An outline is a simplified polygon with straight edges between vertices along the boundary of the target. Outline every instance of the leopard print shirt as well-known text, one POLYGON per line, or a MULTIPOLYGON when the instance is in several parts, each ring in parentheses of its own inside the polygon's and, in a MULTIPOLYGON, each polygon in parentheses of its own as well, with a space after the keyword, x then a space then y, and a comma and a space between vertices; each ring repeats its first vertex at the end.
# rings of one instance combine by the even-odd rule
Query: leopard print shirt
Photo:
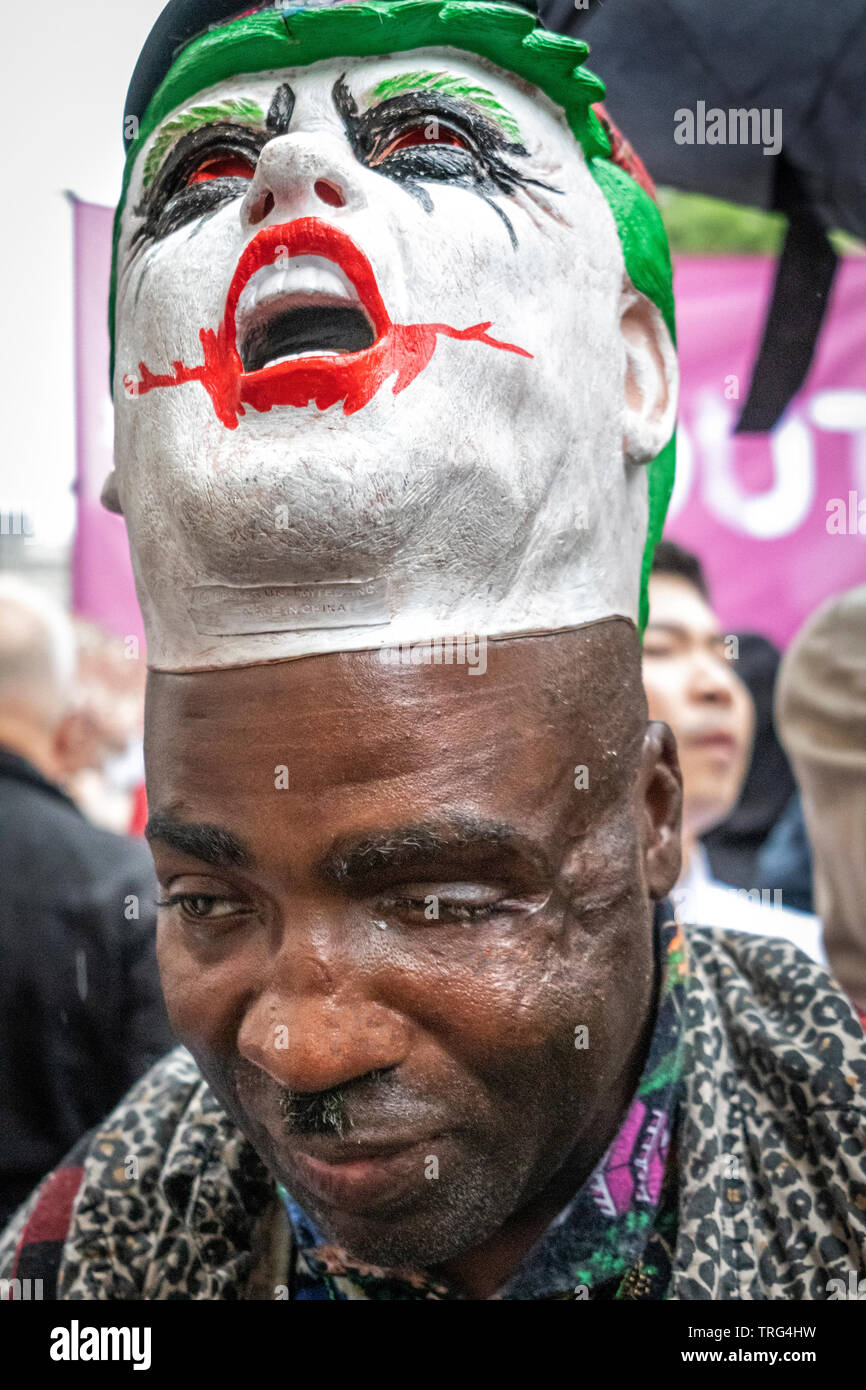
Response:
MULTIPOLYGON (((687 929, 689 972, 684 999, 686 1083, 670 1160, 678 1164, 678 1228, 668 1297, 679 1300, 824 1300, 831 1282, 866 1276, 866 1044, 858 1018, 846 998, 822 969, 786 941, 692 926, 687 929)), ((226 1115, 186 1050, 179 1048, 152 1069, 90 1138, 58 1272, 57 1297, 70 1300, 206 1299, 219 1300, 272 1297, 273 1279, 261 1276, 263 1233, 273 1228, 279 1204, 273 1180, 247 1140, 226 1115)), ((0 1278, 11 1277, 18 1242, 41 1188, 0 1238, 0 1278)))

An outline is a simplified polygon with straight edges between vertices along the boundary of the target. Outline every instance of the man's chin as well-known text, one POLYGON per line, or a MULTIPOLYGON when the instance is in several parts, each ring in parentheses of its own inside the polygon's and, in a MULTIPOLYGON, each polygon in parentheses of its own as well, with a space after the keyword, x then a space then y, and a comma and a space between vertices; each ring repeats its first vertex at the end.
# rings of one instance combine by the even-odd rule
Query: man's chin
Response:
POLYGON ((477 1209, 467 1212, 443 1209, 440 1203, 425 1203, 387 1217, 383 1214, 353 1214, 317 1208, 312 1200, 297 1192, 297 1199, 329 1240, 360 1262, 387 1269, 427 1270, 445 1264, 485 1241, 503 1224, 507 1216, 494 1208, 492 1198, 485 1215, 477 1209))
POLYGON ((297 1137, 288 1147, 238 1099, 236 1090, 205 1057, 196 1056, 200 1069, 232 1118, 276 1178, 327 1239, 360 1261, 383 1268, 427 1269, 447 1262, 489 1239, 521 1204, 522 1188, 517 1176, 518 1165, 504 1173, 491 1172, 475 1151, 467 1154, 455 1135, 443 1133, 435 1137, 436 1155, 430 1155, 430 1140, 394 1155, 390 1170, 362 1171, 343 1175, 342 1189, 333 1163, 324 1165, 325 1172, 304 1171, 299 1155, 303 1140, 297 1137))
POLYGON ((382 1173, 372 1163, 340 1165, 344 1172, 314 1174, 314 1188, 302 1163, 296 1161, 286 1165, 281 1182, 329 1240, 362 1261, 387 1268, 401 1266, 419 1269, 444 1263, 487 1239, 506 1221, 510 1213, 500 1188, 492 1183, 482 1188, 475 1166, 452 1159, 446 1165, 452 1176, 447 1180, 434 1175, 424 1154, 397 1155, 382 1173))

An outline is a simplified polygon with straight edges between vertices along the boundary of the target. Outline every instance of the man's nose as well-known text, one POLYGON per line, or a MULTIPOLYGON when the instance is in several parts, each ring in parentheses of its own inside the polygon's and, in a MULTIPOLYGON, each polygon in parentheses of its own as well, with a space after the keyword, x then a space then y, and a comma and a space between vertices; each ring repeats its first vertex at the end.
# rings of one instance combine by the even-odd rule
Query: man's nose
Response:
POLYGON ((396 1010, 374 998, 369 977, 346 956, 307 942, 293 950, 283 949, 269 981, 247 1010, 238 1033, 238 1049, 244 1058, 267 1073, 282 1086, 298 1092, 326 1091, 377 1070, 390 1069, 403 1061, 408 1050, 409 1032, 406 1021, 396 1010))
POLYGON ((240 216, 245 230, 256 230, 265 225, 277 224, 303 216, 316 216, 335 209, 357 210, 367 203, 357 178, 360 170, 354 158, 337 137, 327 132, 299 132, 273 138, 262 149, 249 190, 241 205, 240 216))
POLYGON ((704 702, 727 706, 732 703, 734 694, 734 676, 717 654, 701 651, 695 655, 692 674, 692 692, 695 697, 704 702))

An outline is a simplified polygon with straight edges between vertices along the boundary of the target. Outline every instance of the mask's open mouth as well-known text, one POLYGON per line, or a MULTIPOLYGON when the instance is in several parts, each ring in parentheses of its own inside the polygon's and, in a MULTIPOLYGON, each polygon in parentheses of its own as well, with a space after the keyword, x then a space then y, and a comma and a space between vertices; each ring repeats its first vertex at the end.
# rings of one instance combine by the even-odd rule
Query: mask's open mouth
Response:
POLYGON ((157 373, 140 361, 138 378, 128 372, 123 381, 128 394, 139 398, 156 389, 177 387, 196 380, 207 390, 219 421, 234 430, 247 406, 264 413, 276 406, 306 407, 313 400, 321 411, 342 400, 346 416, 365 407, 388 378, 394 376, 393 395, 403 392, 430 363, 439 336, 484 343, 493 348, 529 358, 532 354, 520 347, 489 336, 490 321, 459 328, 443 323, 392 323, 368 258, 341 229, 314 218, 301 218, 291 223, 269 226, 254 237, 242 253, 228 291, 223 319, 216 328, 202 327, 199 334, 205 361, 194 365, 175 359, 170 372, 157 373))
POLYGON ((236 312, 236 342, 245 374, 305 355, 341 355, 362 351, 372 346, 378 338, 369 314, 362 305, 356 288, 335 261, 321 256, 300 254, 262 267, 244 285, 236 312))
POLYGON ((245 372, 255 372, 267 366, 308 354, 344 354, 360 351, 373 345, 374 333, 362 311, 326 305, 322 306, 302 306, 278 310, 264 322, 252 327, 240 340, 240 354, 245 372))

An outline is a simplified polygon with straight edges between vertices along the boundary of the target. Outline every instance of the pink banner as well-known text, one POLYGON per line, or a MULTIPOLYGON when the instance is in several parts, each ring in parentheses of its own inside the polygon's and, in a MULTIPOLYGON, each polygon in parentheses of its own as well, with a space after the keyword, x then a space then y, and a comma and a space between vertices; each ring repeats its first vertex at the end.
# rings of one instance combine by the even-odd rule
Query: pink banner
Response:
POLYGON ((120 636, 136 635, 143 644, 143 630, 134 587, 126 531, 122 518, 106 511, 100 504, 101 487, 113 464, 113 411, 109 385, 109 344, 107 318, 113 216, 110 209, 73 199, 75 286, 75 343, 77 458, 77 526, 73 554, 72 590, 74 611, 120 636))
POLYGON ((676 263, 675 284, 682 379, 676 486, 666 533, 701 556, 725 631, 756 630, 784 646, 808 614, 826 598, 866 581, 866 258, 850 257, 840 264, 818 350, 805 384, 770 435, 734 436, 732 430, 748 391, 774 275, 774 261, 765 257, 680 257, 676 263))
MULTIPOLYGON (((736 437, 731 432, 747 392, 774 275, 774 261, 761 257, 679 257, 676 266, 676 299, 682 377, 677 482, 667 532, 702 558, 725 630, 755 630, 784 645, 808 614, 827 597, 866 580, 866 258, 849 258, 841 264, 817 356, 805 385, 771 435, 736 437)), ((112 221, 109 209, 75 201, 76 343, 78 478, 78 526, 74 558, 75 609, 120 634, 142 634, 123 521, 100 508, 100 490, 111 465, 112 435, 106 316, 112 221)))

